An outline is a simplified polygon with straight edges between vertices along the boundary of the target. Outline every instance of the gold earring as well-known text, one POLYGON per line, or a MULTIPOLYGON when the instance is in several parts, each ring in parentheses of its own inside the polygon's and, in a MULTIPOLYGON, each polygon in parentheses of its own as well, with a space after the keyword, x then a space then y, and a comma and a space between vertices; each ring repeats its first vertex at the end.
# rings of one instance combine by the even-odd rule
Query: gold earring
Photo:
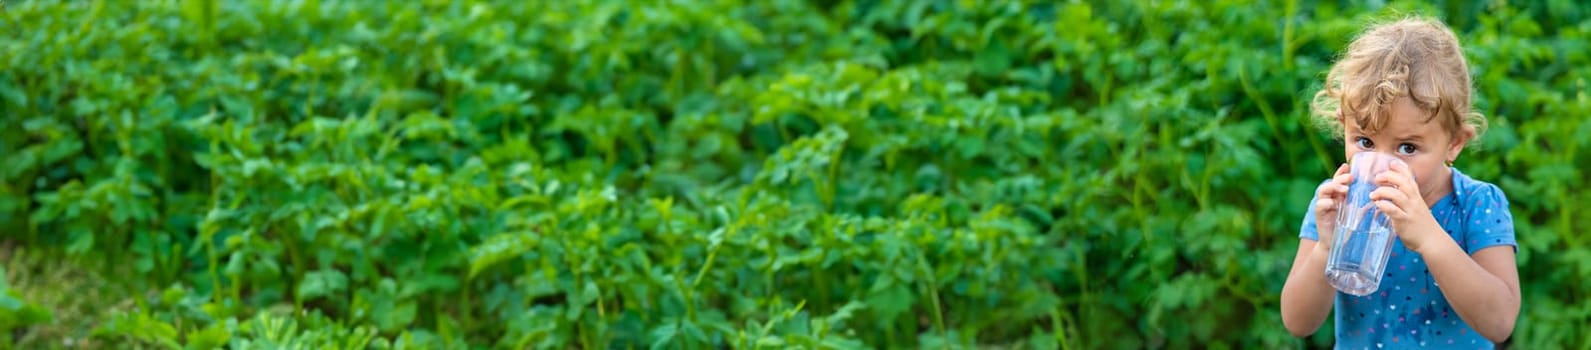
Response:
POLYGON ((1454 160, 1450 159, 1448 161, 1447 159, 1445 163, 1447 167, 1452 167, 1454 163, 1454 160))

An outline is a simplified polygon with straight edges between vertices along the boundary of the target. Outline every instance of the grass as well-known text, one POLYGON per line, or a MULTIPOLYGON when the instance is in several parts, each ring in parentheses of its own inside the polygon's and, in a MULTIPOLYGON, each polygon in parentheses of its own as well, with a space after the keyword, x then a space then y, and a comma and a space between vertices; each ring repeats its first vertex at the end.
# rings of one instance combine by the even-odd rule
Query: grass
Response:
POLYGON ((106 276, 133 276, 131 268, 126 266, 108 266, 94 256, 72 256, 63 252, 44 251, 39 248, 17 246, 8 241, 0 249, 0 260, 6 267, 4 277, 13 290, 17 291, 24 300, 49 310, 54 317, 49 323, 12 329, 13 347, 20 349, 62 348, 81 349, 124 348, 131 346, 142 348, 141 344, 124 343, 117 340, 94 338, 90 332, 114 315, 132 310, 136 307, 136 299, 127 292, 134 290, 127 282, 106 276))

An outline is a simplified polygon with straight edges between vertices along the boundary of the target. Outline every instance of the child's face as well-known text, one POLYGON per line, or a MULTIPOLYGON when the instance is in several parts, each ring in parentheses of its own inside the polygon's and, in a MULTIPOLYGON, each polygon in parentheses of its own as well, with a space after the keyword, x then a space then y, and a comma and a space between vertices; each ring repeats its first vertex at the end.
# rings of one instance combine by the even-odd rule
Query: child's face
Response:
POLYGON ((1347 159, 1352 159, 1355 154, 1361 152, 1380 152, 1397 156, 1405 162, 1413 172, 1422 192, 1432 190, 1444 180, 1441 175, 1445 174, 1445 162, 1456 158, 1467 140, 1457 139, 1435 119, 1427 120, 1427 113, 1419 109, 1408 98, 1401 98, 1392 103, 1389 121, 1374 134, 1366 134, 1352 121, 1342 119, 1345 135, 1344 140, 1347 159))

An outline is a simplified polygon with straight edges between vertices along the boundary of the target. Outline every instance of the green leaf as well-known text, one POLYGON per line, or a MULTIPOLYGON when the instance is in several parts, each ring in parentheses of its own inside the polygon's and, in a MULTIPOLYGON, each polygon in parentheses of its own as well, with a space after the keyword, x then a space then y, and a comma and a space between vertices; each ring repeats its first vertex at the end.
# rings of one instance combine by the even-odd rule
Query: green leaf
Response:
POLYGON ((232 335, 222 323, 215 323, 204 328, 187 332, 185 337, 187 344, 186 349, 214 349, 224 347, 230 340, 232 335))
POLYGON ((648 333, 648 337, 651 341, 650 349, 660 349, 672 346, 675 339, 679 334, 678 325, 677 321, 673 322, 665 322, 654 328, 648 333))
POLYGON ((470 248, 470 259, 469 278, 473 279, 482 271, 496 264, 518 257, 535 248, 539 238, 534 232, 509 232, 492 235, 481 243, 470 248))
POLYGON ((161 345, 169 349, 180 349, 177 339, 177 329, 172 324, 153 318, 149 313, 128 313, 115 316, 109 322, 94 329, 93 334, 99 337, 126 337, 145 342, 161 345))
POLYGON ((866 300, 866 304, 872 310, 879 314, 879 318, 885 320, 892 320, 909 310, 916 300, 910 291, 906 286, 898 284, 894 284, 869 294, 866 300))
POLYGON ((347 287, 348 281, 346 276, 343 272, 333 269, 323 269, 317 271, 306 273, 304 277, 298 286, 297 293, 298 298, 305 299, 314 299, 327 296, 344 291, 347 287))

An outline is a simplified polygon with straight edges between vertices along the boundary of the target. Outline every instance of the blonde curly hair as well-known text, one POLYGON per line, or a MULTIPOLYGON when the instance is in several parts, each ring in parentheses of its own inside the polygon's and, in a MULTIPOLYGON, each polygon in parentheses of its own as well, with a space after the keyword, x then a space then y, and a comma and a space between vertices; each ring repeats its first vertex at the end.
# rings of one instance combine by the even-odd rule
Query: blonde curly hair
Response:
POLYGON ((1327 74, 1323 88, 1316 93, 1311 104, 1312 117, 1318 126, 1332 132, 1339 138, 1343 136, 1344 122, 1350 122, 1371 135, 1387 124, 1392 104, 1399 98, 1409 98, 1413 105, 1428 113, 1425 122, 1436 120, 1454 137, 1460 137, 1466 128, 1472 128, 1477 137, 1486 130, 1487 122, 1485 117, 1472 109, 1472 86, 1467 63, 1455 34, 1441 22, 1423 18, 1406 18, 1393 22, 1372 26, 1355 38, 1327 74))

